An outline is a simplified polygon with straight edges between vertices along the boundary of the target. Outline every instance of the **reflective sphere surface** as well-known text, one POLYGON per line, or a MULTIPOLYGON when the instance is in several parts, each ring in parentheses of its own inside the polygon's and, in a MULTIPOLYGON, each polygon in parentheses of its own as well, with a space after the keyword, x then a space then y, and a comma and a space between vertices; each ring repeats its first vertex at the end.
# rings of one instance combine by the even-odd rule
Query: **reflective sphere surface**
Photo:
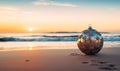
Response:
POLYGON ((78 38, 77 44, 79 49, 85 54, 88 55, 93 55, 98 53, 101 49, 103 45, 103 39, 102 35, 98 32, 95 30, 91 28, 93 27, 89 27, 88 29, 83 31, 82 33, 78 38))

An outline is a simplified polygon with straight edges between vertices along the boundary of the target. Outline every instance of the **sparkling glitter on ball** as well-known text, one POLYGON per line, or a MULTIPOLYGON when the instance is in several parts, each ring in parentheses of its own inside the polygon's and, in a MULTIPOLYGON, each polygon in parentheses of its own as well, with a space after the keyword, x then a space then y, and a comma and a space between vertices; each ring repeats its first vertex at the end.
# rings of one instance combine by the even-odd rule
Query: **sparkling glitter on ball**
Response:
POLYGON ((80 36, 78 38, 77 44, 79 49, 85 54, 88 55, 95 55, 96 54, 102 49, 103 45, 103 38, 101 34, 94 29, 93 30, 91 26, 86 30, 84 30, 80 36))

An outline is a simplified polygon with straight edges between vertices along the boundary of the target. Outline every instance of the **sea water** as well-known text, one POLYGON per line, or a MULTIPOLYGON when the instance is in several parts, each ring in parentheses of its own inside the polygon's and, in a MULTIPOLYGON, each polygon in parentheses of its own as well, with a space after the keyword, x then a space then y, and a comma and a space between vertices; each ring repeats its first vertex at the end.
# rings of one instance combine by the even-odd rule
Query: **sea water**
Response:
MULTIPOLYGON (((75 33, 62 32, 60 33, 28 33, 30 34, 26 33, 1 33, 0 36, 0 49, 2 50, 6 48, 10 48, 8 49, 13 48, 11 49, 16 48, 28 48, 32 49, 37 48, 47 49, 45 48, 50 49, 57 49, 55 48, 60 49, 77 49, 77 40, 78 36, 82 33, 73 32, 75 33)), ((120 33, 101 33, 104 39, 104 46, 102 46, 106 48, 109 47, 120 47, 120 33)))

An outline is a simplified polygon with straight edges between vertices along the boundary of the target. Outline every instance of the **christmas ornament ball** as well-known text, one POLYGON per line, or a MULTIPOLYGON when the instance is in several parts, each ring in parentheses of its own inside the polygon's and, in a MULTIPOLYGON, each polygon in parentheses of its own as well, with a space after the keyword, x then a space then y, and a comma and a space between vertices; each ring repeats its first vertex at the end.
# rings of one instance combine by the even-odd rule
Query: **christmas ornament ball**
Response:
POLYGON ((93 30, 91 26, 86 30, 84 30, 80 36, 79 35, 77 43, 79 50, 80 48, 80 51, 87 55, 95 55, 96 54, 102 49, 103 45, 103 38, 101 34, 94 29, 93 30))

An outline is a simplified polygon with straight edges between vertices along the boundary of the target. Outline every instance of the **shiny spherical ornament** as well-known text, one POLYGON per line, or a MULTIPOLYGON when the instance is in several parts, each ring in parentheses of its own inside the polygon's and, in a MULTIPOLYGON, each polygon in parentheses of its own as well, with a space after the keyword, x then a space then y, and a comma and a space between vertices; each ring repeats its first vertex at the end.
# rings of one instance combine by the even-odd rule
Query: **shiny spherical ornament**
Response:
POLYGON ((80 36, 78 38, 77 44, 79 49, 85 54, 88 55, 95 55, 96 54, 102 49, 103 45, 103 39, 102 35, 98 32, 96 30, 92 29, 91 25, 87 30, 84 30, 80 36))

